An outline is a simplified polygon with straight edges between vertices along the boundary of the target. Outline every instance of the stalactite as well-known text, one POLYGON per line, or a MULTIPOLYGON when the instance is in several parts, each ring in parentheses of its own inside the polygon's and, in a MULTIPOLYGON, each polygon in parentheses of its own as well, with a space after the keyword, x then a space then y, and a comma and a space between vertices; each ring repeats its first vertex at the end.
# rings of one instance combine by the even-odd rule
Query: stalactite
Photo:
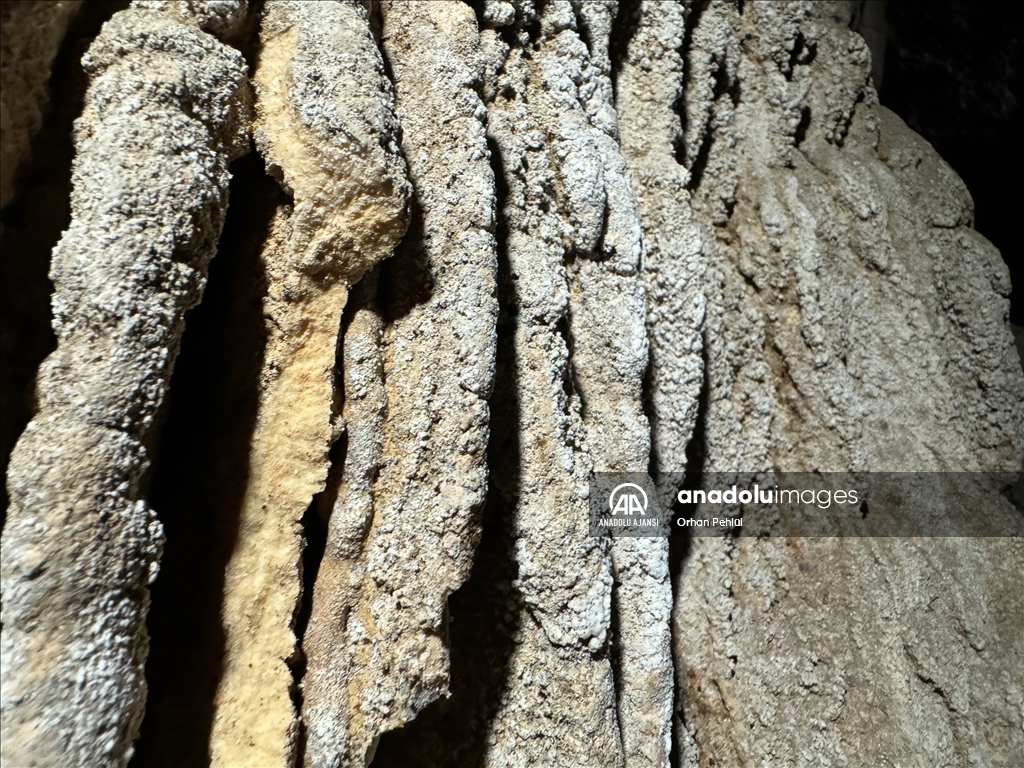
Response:
POLYGON ((493 175, 488 162, 481 101, 473 85, 479 78, 473 14, 460 4, 384 3, 382 43, 395 84, 396 112, 403 125, 402 144, 413 190, 413 224, 407 241, 383 271, 384 289, 380 310, 388 320, 380 332, 381 370, 388 407, 375 429, 381 445, 373 451, 364 450, 366 421, 381 418, 377 408, 353 424, 358 451, 346 459, 345 479, 331 520, 327 554, 318 577, 309 644, 309 670, 304 686, 304 711, 309 729, 306 765, 363 765, 383 732, 400 726, 448 691, 447 598, 467 578, 479 534, 477 518, 486 493, 487 398, 493 383, 496 315, 493 175), (368 487, 351 488, 349 465, 358 478, 372 476, 368 487))
MULTIPOLYGON (((167 521, 169 578, 154 593, 153 703, 133 765, 461 768, 539 766, 614 768, 844 764, 1009 765, 1022 749, 1022 596, 1008 589, 1024 562, 1014 491, 982 490, 986 474, 1019 469, 1024 438, 1024 380, 1006 323, 1009 280, 997 253, 975 230, 968 190, 931 148, 877 101, 866 43, 854 30, 862 2, 684 0, 262 1, 252 14, 236 0, 137 0, 106 24, 83 63, 92 81, 77 129, 72 223, 53 256, 55 352, 38 372, 38 414, 21 437, 7 473, 12 502, 0 552, 3 764, 125 766, 144 711, 147 605, 167 521), (915 487, 876 506, 880 471, 929 469, 952 496, 982 510, 999 538, 843 537, 840 508, 809 509, 831 537, 783 536, 783 512, 730 534, 674 538, 590 535, 599 473, 650 476, 660 510, 672 509, 678 484, 716 484, 738 473, 855 472, 871 487, 853 525, 865 532, 895 512, 938 519, 944 508, 915 487), (170 399, 167 394, 188 308, 199 301, 227 206, 228 163, 247 148, 251 131, 259 155, 240 163, 209 300, 193 319, 170 399), (213 36, 239 46, 255 64, 256 116, 251 125, 243 56, 213 36), (148 500, 149 456, 161 447, 148 500)), ((32 58, 9 43, 35 3, 4 12, 4 201, 17 153, 37 120, 38 95, 72 4, 52 5, 32 58), (31 104, 10 130, 10 94, 31 104)))
MULTIPOLYGON (((568 252, 598 247, 607 201, 600 181, 603 164, 578 101, 569 68, 581 51, 571 3, 547 3, 539 13, 530 2, 521 4, 515 15, 500 17, 524 46, 511 46, 494 29, 484 32, 490 71, 500 72, 493 86, 488 118, 507 192, 504 212, 507 241, 509 314, 515 317, 510 365, 516 383, 518 456, 501 459, 495 482, 511 506, 508 524, 518 571, 512 609, 523 614, 509 663, 509 681, 489 734, 488 765, 515 765, 532 761, 611 766, 624 765, 609 647, 612 575, 608 541, 588 537, 587 486, 593 468, 570 359, 568 317, 570 294, 565 263, 568 252)), ((622 258, 637 257, 627 249, 622 258)))
POLYGON ((211 748, 213 765, 289 765, 296 757, 299 721, 290 696, 298 647, 293 625, 300 596, 301 519, 315 496, 325 488, 329 466, 328 451, 342 426, 334 417, 334 370, 343 310, 352 286, 376 263, 392 254, 407 225, 408 184, 397 144, 392 95, 383 78, 383 66, 363 6, 344 2, 295 3, 270 1, 263 10, 260 64, 255 76, 257 99, 256 142, 270 170, 292 196, 291 204, 278 209, 262 253, 269 287, 263 310, 269 321, 260 400, 250 451, 250 474, 242 506, 237 540, 227 567, 222 614, 226 633, 224 668, 216 696, 211 748))
POLYGON ((157 573, 162 537, 160 524, 144 499, 149 443, 178 349, 186 310, 199 301, 226 209, 229 160, 243 152, 247 122, 246 69, 240 55, 180 16, 131 8, 115 15, 104 27, 82 63, 91 76, 84 113, 77 123, 71 224, 55 250, 52 263, 54 328, 59 346, 41 367, 38 383, 39 410, 14 449, 7 477, 11 501, 2 544, 2 726, 5 763, 65 766, 126 764, 142 717, 145 695, 143 669, 148 641, 144 626, 150 583, 157 573))

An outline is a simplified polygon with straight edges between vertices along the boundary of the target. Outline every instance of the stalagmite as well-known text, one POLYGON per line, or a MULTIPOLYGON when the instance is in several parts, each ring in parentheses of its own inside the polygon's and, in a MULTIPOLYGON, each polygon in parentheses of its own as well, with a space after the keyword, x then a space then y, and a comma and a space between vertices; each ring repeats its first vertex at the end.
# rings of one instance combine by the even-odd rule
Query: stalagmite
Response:
POLYGON ((14 177, 20 163, 26 156, 33 136, 40 126, 43 106, 47 98, 47 83, 51 67, 70 22, 81 7, 81 0, 30 0, 21 2, 8 2, 0 6, 0 208, 8 204, 14 192, 14 177))
POLYGON ((269 286, 263 309, 269 323, 261 395, 250 451, 250 473, 240 515, 238 537, 227 568, 222 615, 226 633, 224 667, 216 697, 210 749, 214 766, 289 765, 295 760, 299 724, 290 693, 295 683, 290 665, 298 652, 293 623, 300 596, 301 518, 316 494, 324 489, 329 466, 328 451, 342 424, 333 419, 334 370, 343 310, 352 286, 375 264, 391 254, 407 228, 408 186, 397 143, 391 94, 363 5, 345 2, 294 3, 270 1, 264 7, 259 68, 255 74, 257 97, 256 141, 272 172, 292 195, 292 204, 277 211, 262 253, 269 286))
POLYGON ((479 536, 478 517, 487 489, 488 396, 493 384, 497 303, 495 292, 494 188, 482 118, 485 112, 475 87, 480 78, 475 19, 470 8, 458 3, 383 3, 382 42, 395 82, 396 112, 403 125, 402 143, 414 192, 412 236, 382 273, 388 284, 380 310, 389 318, 382 335, 382 374, 386 389, 386 418, 375 426, 384 451, 364 451, 365 432, 379 411, 364 415, 362 403, 350 434, 357 450, 346 458, 345 475, 331 521, 326 556, 320 566, 307 642, 309 668, 304 684, 304 715, 308 729, 307 766, 364 765, 382 733, 399 727, 448 691, 447 598, 467 577, 479 536), (375 477, 372 493, 357 478, 375 477))
POLYGON ((186 310, 199 301, 227 205, 228 162, 244 150, 247 120, 246 69, 240 55, 180 16, 131 8, 112 17, 82 62, 91 79, 84 113, 77 123, 71 224, 55 250, 52 263, 54 328, 59 346, 41 367, 38 380, 39 411, 15 447, 8 472, 10 503, 0 562, 4 629, 0 651, 2 742, 4 765, 121 766, 127 764, 143 713, 145 686, 142 672, 149 642, 144 626, 149 584, 156 575, 162 539, 161 526, 144 499, 149 445, 178 349, 186 310))

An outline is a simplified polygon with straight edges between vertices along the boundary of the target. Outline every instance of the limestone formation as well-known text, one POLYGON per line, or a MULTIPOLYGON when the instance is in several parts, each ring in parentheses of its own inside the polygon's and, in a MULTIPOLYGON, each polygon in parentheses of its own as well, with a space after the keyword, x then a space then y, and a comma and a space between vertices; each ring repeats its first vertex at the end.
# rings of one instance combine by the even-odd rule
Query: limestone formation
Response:
MULTIPOLYGON (((218 766, 464 768, 646 768, 787 765, 1017 766, 1024 751, 1024 599, 1014 587, 1024 563, 1024 516, 1010 486, 1024 454, 1024 377, 1007 322, 1009 278, 997 251, 973 228, 973 202, 962 182, 932 148, 878 102, 859 2, 638 0, 264 1, 256 14, 223 0, 138 0, 106 25, 84 61, 93 81, 77 128, 73 223, 53 255, 55 352, 38 373, 39 411, 14 450, 7 481, 12 500, 2 542, 3 765, 126 765, 144 713, 147 585, 157 572, 163 510, 146 505, 147 472, 188 307, 197 302, 226 210, 227 163, 247 145, 246 70, 236 44, 255 65, 255 150, 247 177, 272 220, 234 199, 224 256, 245 250, 210 297, 205 322, 236 329, 246 366, 226 362, 217 397, 237 386, 256 417, 227 413, 203 432, 230 461, 192 460, 184 474, 170 452, 157 458, 159 475, 210 490, 227 480, 245 492, 205 494, 216 517, 188 534, 216 539, 195 561, 225 581, 210 588, 222 609, 181 629, 154 619, 154 638, 199 646, 210 679, 182 698, 156 697, 136 762, 144 768, 177 722, 190 722, 187 756, 218 766), (590 514, 597 472, 649 476, 668 508, 681 481, 796 472, 855 472, 873 489, 849 528, 837 508, 814 511, 828 537, 784 536, 782 514, 756 519, 756 535, 591 537, 590 514), (879 531, 881 472, 926 471, 1003 537, 855 537, 879 531)), ((66 23, 54 8, 32 59, 44 73, 66 23)), ((29 59, 11 47, 5 6, 4 78, 29 59)), ((907 494, 900 510, 936 515, 930 496, 907 494)))
MULTIPOLYGON (((690 23, 688 125, 705 121, 687 140, 690 172, 701 171, 691 204, 702 231, 708 273, 706 438, 700 448, 704 471, 989 470, 1020 468, 1022 382, 1005 325, 1006 268, 992 248, 971 229, 971 201, 962 185, 931 149, 879 104, 869 79, 869 53, 838 4, 753 4, 743 8, 713 4, 690 23), (742 39, 756 29, 755 44, 732 48, 721 41, 742 39)), ((812 754, 825 764, 866 763, 960 764, 976 755, 983 765, 1010 765, 1024 744, 1013 727, 1021 680, 1005 672, 1022 658, 1020 600, 988 589, 1021 563, 1019 539, 801 540, 699 538, 677 584, 676 617, 686 764, 703 766, 711 757, 735 766, 798 762, 812 754), (899 726, 880 733, 872 724, 884 721, 899 726), (940 584, 961 584, 950 595, 940 584)), ((1010 532, 1018 514, 996 493, 976 500, 1010 532)))
POLYGON ((475 87, 481 75, 473 12, 462 3, 383 3, 382 43, 395 85, 396 108, 413 191, 412 235, 381 272, 387 289, 379 310, 390 320, 382 331, 370 308, 355 314, 344 343, 353 337, 353 357, 346 348, 346 423, 350 426, 346 463, 315 588, 312 615, 306 638, 308 669, 303 685, 303 713, 308 731, 307 766, 360 765, 371 757, 381 733, 400 727, 448 690, 447 598, 467 577, 479 536, 478 517, 487 489, 488 398, 493 382, 497 301, 495 293, 494 188, 482 118, 485 113, 475 87))
POLYGON ((327 481, 330 446, 343 427, 336 417, 334 373, 342 316, 352 286, 379 261, 391 255, 407 226, 408 185, 398 147, 392 97, 363 6, 345 2, 294 3, 270 1, 263 8, 260 63, 255 75, 257 100, 256 141, 271 171, 293 198, 273 219, 262 255, 269 289, 263 305, 268 327, 256 425, 249 452, 250 473, 242 504, 237 538, 227 567, 222 612, 226 641, 211 738, 213 765, 291 765, 296 755, 299 720, 290 695, 298 649, 293 627, 301 592, 302 516, 327 481))
POLYGON ((27 152, 32 138, 40 126, 43 107, 47 99, 47 82, 52 64, 68 26, 81 6, 81 0, 63 0, 59 2, 31 0, 25 2, 8 2, 0 6, 0 209, 12 198, 14 176, 27 152))
POLYGON ((53 323, 59 346, 38 372, 39 410, 14 449, 8 473, 10 501, 0 563, 3 599, 2 670, 2 729, 4 765, 125 766, 144 711, 147 586, 156 576, 162 539, 160 522, 146 503, 144 479, 150 463, 148 447, 178 349, 186 310, 199 301, 225 213, 229 160, 243 151, 248 120, 246 68, 241 56, 193 25, 159 12, 131 8, 113 16, 82 61, 91 78, 84 112, 77 124, 71 224, 52 256, 53 323))

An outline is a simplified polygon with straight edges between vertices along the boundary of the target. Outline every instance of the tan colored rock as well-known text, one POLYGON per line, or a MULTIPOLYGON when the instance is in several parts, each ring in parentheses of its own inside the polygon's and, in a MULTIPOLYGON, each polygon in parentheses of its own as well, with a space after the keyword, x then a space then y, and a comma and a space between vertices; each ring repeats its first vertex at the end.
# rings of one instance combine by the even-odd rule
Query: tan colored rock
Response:
MULTIPOLYGON (((370 759, 381 733, 398 728, 448 691, 447 598, 467 577, 479 535, 478 518, 487 490, 488 397, 493 383, 497 304, 495 292, 494 188, 483 124, 484 109, 473 84, 480 76, 473 11, 461 3, 384 3, 382 39, 395 84, 396 112, 403 125, 402 142, 414 193, 411 236, 381 273, 388 290, 381 309, 390 320, 378 334, 381 358, 377 373, 370 370, 371 345, 353 338, 359 358, 350 364, 346 347, 346 418, 351 442, 314 593, 313 613, 306 636, 308 671, 303 683, 303 715, 307 728, 306 766, 362 765, 370 759), (383 421, 377 399, 382 376, 387 405, 383 421)), ((355 315, 349 334, 358 333, 362 315, 355 315)))
POLYGON ((7 205, 14 193, 14 178, 20 163, 27 154, 32 138, 41 125, 42 109, 47 99, 47 84, 52 64, 71 21, 81 6, 81 0, 29 0, 21 2, 6 2, 0 5, 0 207, 7 205))
POLYGON ((395 138, 396 129, 390 92, 363 6, 344 2, 268 2, 264 8, 259 69, 256 73, 257 109, 256 141, 270 168, 293 197, 293 204, 277 211, 262 254, 269 288, 263 307, 269 323, 261 395, 250 451, 250 473, 240 515, 238 537, 227 568, 222 616, 226 633, 224 667, 216 697, 211 743, 212 763, 217 766, 290 765, 294 760, 299 722, 290 695, 295 682, 290 666, 298 651, 293 625, 301 590, 302 515, 327 481, 329 447, 342 427, 333 418, 334 372, 342 315, 351 287, 375 264, 391 254, 406 229, 408 186, 395 138))
POLYGON ((162 528, 145 501, 144 481, 155 420, 165 397, 188 309, 199 301, 226 209, 229 160, 243 152, 249 110, 242 57, 196 27, 157 12, 132 9, 118 13, 106 24, 82 62, 90 77, 84 113, 76 125, 71 223, 54 252, 52 264, 54 328, 59 344, 38 375, 39 411, 13 450, 7 478, 11 500, 0 553, 3 623, 0 651, 2 747, 4 765, 126 766, 146 700, 143 670, 148 644, 145 625, 150 583, 157 574, 162 528), (187 78, 195 90, 184 92, 177 86, 187 78))

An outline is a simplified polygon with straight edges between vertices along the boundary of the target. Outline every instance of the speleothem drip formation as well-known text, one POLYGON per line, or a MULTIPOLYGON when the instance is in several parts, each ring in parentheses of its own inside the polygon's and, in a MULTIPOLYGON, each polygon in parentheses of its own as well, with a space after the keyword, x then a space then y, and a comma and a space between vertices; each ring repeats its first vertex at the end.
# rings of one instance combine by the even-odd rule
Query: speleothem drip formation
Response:
POLYGON ((408 184, 398 146, 393 100, 363 6, 344 2, 295 3, 270 0, 264 8, 260 32, 260 66, 256 74, 256 144, 292 199, 274 215, 262 255, 268 286, 263 308, 269 328, 255 429, 251 438, 248 483, 244 493, 237 537, 227 568, 222 613, 225 630, 225 651, 211 738, 213 766, 290 764, 295 760, 299 723, 291 698, 292 670, 298 651, 293 625, 301 590, 302 516, 327 481, 330 448, 341 428, 334 412, 336 361, 342 314, 352 286, 373 266, 393 253, 407 226, 408 184))
POLYGON ((155 512, 146 504, 144 482, 155 421, 166 395, 188 308, 199 302, 227 207, 228 162, 244 151, 249 123, 247 70, 240 54, 200 29, 197 20, 167 12, 131 8, 117 14, 104 27, 82 62, 91 79, 83 113, 76 123, 71 224, 52 255, 53 325, 59 345, 38 372, 38 412, 16 445, 8 471, 9 506, 0 562, 3 601, 2 686, 3 759, 9 765, 124 765, 130 755, 144 711, 147 586, 157 574, 163 533, 155 512))
MULTIPOLYGON (((227 408, 211 428, 213 450, 179 481, 210 489, 229 479, 240 495, 217 494, 193 540, 214 539, 217 614, 210 638, 182 632, 164 643, 213 648, 203 703, 174 710, 171 697, 148 703, 163 730, 185 723, 186 750, 219 766, 600 766, 604 768, 821 763, 1010 765, 1024 750, 1022 596, 1006 589, 1024 562, 1020 540, 695 538, 683 563, 670 564, 668 540, 588 537, 589 484, 595 470, 645 473, 1020 468, 1024 380, 1005 319, 1008 278, 997 253, 975 230, 965 186, 927 144, 877 102, 866 44, 850 26, 854 3, 610 1, 332 2, 140 0, 107 21, 83 62, 91 80, 76 128, 72 222, 52 257, 53 325, 59 345, 38 372, 36 414, 11 456, 1 554, 3 765, 126 766, 146 712, 146 615, 164 534, 180 508, 147 504, 149 470, 170 400, 188 388, 170 381, 190 308, 201 300, 211 257, 235 258, 211 301, 246 304, 263 325, 222 348, 227 372, 254 358, 251 426, 227 408), (222 242, 230 164, 251 142, 270 179, 242 163, 237 173, 278 190, 267 222, 236 205, 225 236, 255 243, 222 242), (222 478, 221 466, 247 467, 243 477, 222 478)), ((43 82, 74 6, 24 3, 19 13, 43 21, 31 60, 8 42, 20 25, 4 14, 4 200, 38 118, 43 82)), ((177 461, 170 447, 155 459, 166 483, 177 461)), ((993 515, 1018 515, 1002 496, 986 500, 993 515)))

